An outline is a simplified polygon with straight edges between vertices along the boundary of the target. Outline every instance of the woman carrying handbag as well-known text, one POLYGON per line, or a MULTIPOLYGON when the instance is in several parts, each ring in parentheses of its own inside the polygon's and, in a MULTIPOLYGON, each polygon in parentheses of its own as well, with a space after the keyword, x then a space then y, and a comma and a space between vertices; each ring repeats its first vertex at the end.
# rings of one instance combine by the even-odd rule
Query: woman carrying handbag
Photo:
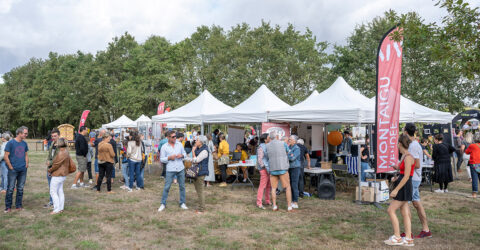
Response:
POLYGON ((67 175, 76 171, 76 166, 71 158, 67 149, 67 142, 64 138, 60 138, 57 143, 57 147, 60 149, 53 161, 52 167, 47 171, 52 177, 50 185, 50 194, 52 198, 53 204, 53 210, 50 214, 54 215, 63 212, 64 208, 64 203, 65 199, 63 189, 63 185, 65 181, 67 175))
POLYGON ((210 156, 207 144, 208 140, 206 136, 200 135, 198 138, 193 148, 192 147, 193 158, 192 163, 197 165, 198 168, 194 168, 196 172, 195 171, 196 177, 194 183, 195 188, 198 196, 199 202, 198 208, 194 213, 201 214, 205 211, 205 199, 203 191, 204 187, 204 182, 205 176, 209 176, 209 169, 208 165, 210 156))

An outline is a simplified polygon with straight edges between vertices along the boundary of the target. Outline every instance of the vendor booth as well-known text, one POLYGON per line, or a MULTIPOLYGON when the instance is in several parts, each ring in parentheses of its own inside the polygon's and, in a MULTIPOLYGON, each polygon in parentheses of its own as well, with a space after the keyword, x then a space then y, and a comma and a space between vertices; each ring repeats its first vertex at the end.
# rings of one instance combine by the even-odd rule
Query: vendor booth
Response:
POLYGON ((203 122, 207 124, 219 123, 232 124, 232 123, 249 124, 268 122, 268 115, 270 112, 279 111, 290 108, 292 107, 279 98, 264 85, 260 86, 253 94, 244 101, 232 109, 222 113, 213 114, 204 116, 203 122))
POLYGON ((126 116, 124 115, 121 116, 121 117, 114 121, 110 123, 102 125, 102 128, 112 129, 125 128, 133 128, 137 127, 137 123, 132 120, 126 116))
MULTIPOLYGON (((465 125, 467 122, 473 119, 479 121, 480 119, 480 110, 478 109, 469 109, 471 110, 466 110, 458 114, 453 118, 452 123, 454 124, 460 121, 460 128, 464 128, 465 125)), ((476 126, 466 127, 465 128, 471 129, 478 129, 478 124, 477 122, 476 126)))

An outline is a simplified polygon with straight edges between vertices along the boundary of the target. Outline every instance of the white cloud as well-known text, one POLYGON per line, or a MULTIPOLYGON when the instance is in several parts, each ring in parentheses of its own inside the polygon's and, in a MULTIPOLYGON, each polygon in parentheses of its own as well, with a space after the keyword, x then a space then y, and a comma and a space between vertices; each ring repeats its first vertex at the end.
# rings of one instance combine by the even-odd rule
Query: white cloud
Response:
POLYGON ((428 21, 438 21, 445 12, 434 5, 435 1, 402 0, 351 0, 337 1, 321 0, 317 1, 303 0, 266 0, 262 1, 254 0, 217 0, 207 1, 185 0, 168 1, 146 0, 133 1, 127 0, 86 0, 82 1, 72 0, 57 1, 49 0, 0 0, 0 35, 0 73, 4 73, 14 67, 26 63, 30 57, 47 57, 49 51, 64 53, 73 53, 79 50, 94 53, 105 48, 114 36, 120 36, 126 31, 135 36, 138 42, 142 42, 152 34, 163 36, 173 42, 179 41, 190 35, 200 25, 219 25, 227 29, 239 23, 246 22, 252 27, 257 26, 264 20, 285 27, 287 23, 293 23, 298 30, 311 29, 319 41, 325 41, 342 44, 358 23, 370 21, 373 17, 381 15, 390 8, 400 13, 416 11, 428 21))

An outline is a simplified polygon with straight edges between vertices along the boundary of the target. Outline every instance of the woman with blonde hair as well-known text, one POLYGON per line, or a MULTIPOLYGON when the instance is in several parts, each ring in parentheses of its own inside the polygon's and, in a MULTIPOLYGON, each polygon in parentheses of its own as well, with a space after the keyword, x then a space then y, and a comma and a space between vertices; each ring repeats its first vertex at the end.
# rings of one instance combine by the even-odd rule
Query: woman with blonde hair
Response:
POLYGON ((70 172, 69 170, 71 165, 76 167, 74 163, 69 154, 67 147, 67 142, 65 138, 59 138, 57 142, 57 147, 59 148, 59 152, 53 160, 52 167, 48 169, 48 172, 52 177, 50 184, 50 196, 52 197, 53 205, 53 211, 49 214, 57 214, 63 212, 64 208, 64 203, 65 199, 63 189, 63 185, 65 181, 66 177, 70 172))

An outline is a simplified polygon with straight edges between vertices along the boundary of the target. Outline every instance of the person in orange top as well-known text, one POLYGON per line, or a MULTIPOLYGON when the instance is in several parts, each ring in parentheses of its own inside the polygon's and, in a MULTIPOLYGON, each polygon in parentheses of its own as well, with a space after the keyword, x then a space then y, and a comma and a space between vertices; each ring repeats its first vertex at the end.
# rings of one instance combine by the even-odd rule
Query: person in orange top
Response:
POLYGON ((469 164, 472 180, 472 198, 476 198, 477 197, 478 189, 478 183, 480 179, 480 173, 476 171, 480 171, 480 134, 476 133, 474 140, 474 143, 470 144, 468 148, 465 151, 466 154, 470 155, 470 158, 468 164, 469 164))
MULTIPOLYGON (((244 161, 248 159, 248 154, 244 148, 243 149, 242 144, 238 144, 237 143, 235 152, 241 152, 241 157, 240 161, 244 161)), ((247 181, 248 175, 248 167, 241 167, 243 174, 243 182, 245 183, 247 181)))
POLYGON ((106 133, 102 136, 103 140, 99 143, 98 148, 98 153, 99 173, 99 177, 97 181, 97 192, 100 192, 100 190, 103 179, 105 175, 107 179, 107 189, 108 193, 113 193, 111 190, 111 176, 112 176, 115 153, 113 147, 110 143, 111 138, 112 138, 109 132, 104 132, 106 133))

